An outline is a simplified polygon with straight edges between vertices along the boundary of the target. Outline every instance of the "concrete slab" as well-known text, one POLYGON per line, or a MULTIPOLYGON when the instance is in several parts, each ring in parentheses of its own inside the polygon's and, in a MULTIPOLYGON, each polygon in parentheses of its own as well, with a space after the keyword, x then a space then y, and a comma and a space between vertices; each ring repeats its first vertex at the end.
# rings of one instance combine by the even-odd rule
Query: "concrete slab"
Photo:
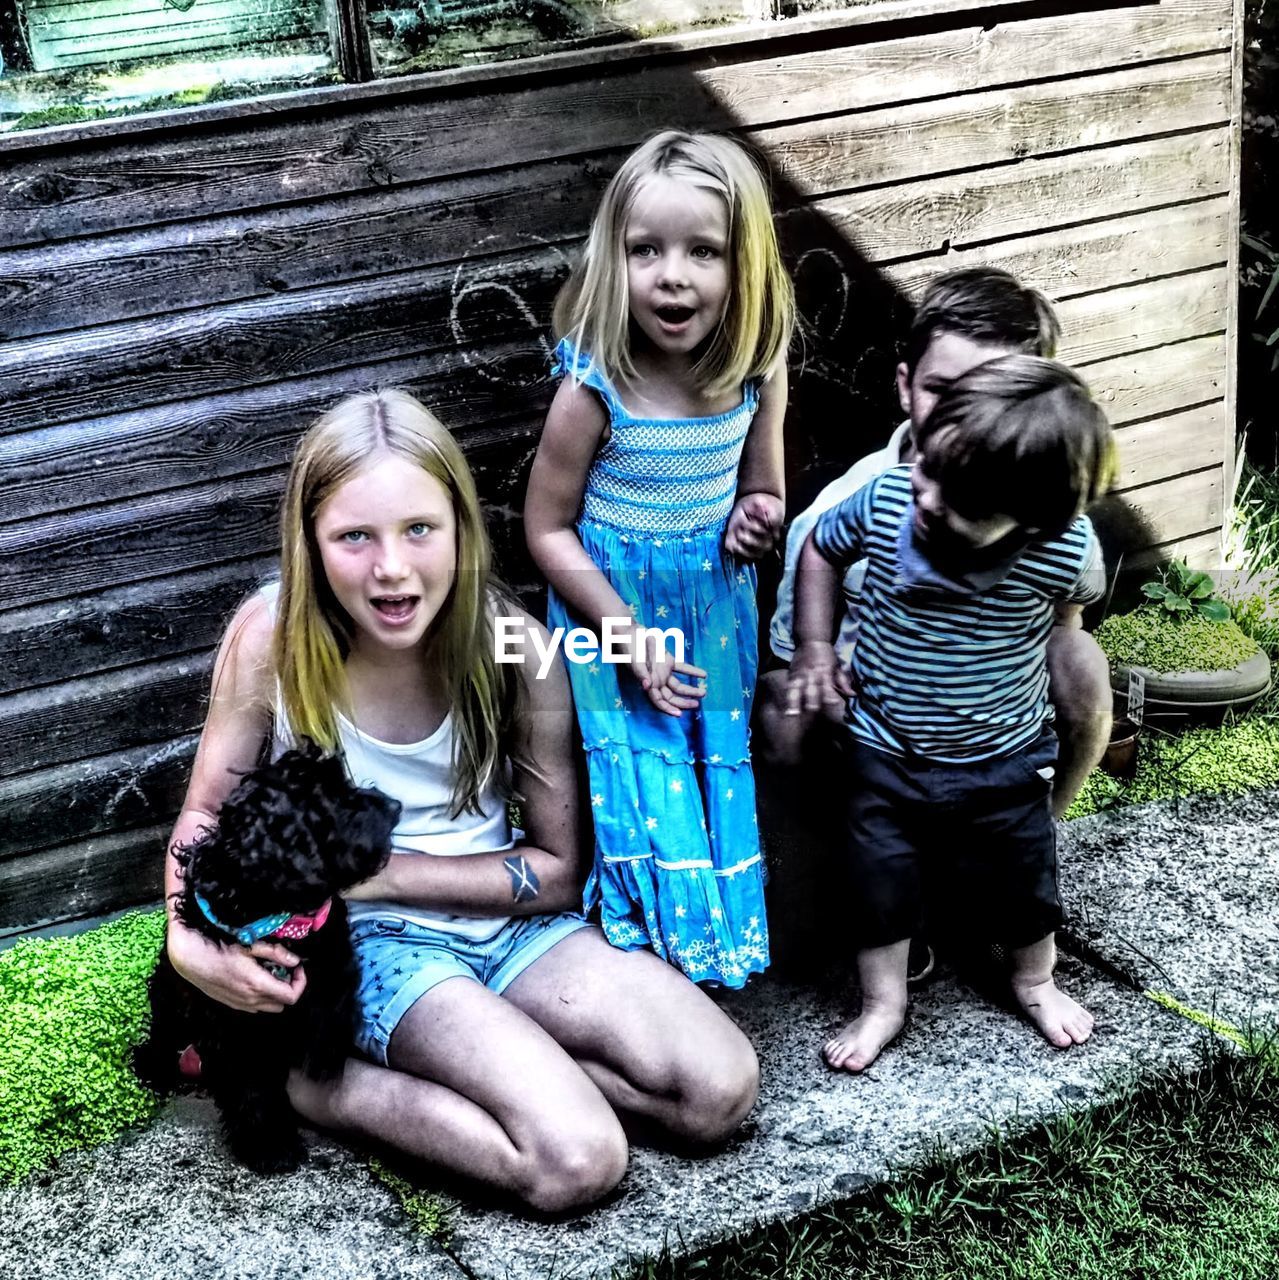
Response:
POLYGON ((1063 893, 1072 920, 1099 953, 1150 987, 1240 1026, 1250 1020, 1273 1029, 1279 1021, 1279 790, 1238 797, 1201 797, 1113 811, 1066 825, 1062 839, 1063 893))
MULTIPOLYGON (((391 1195, 341 1146, 315 1136, 312 1164, 292 1178, 261 1180, 232 1165, 223 1153, 208 1103, 187 1099, 168 1109, 153 1126, 110 1147, 68 1158, 50 1176, 0 1193, 0 1274, 18 1280, 147 1278, 229 1280, 295 1277, 320 1266, 333 1278, 444 1280, 602 1275, 668 1243, 681 1250, 848 1195, 931 1153, 938 1142, 961 1149, 981 1142, 992 1123, 1014 1128, 1112 1096, 1135 1074, 1195 1060, 1203 1030, 1074 960, 1065 961, 1061 981, 1099 1017, 1095 1038, 1082 1048, 1056 1052, 1022 1023, 949 978, 916 995, 908 1031, 863 1078, 830 1075, 819 1062, 818 1045, 849 1011, 845 984, 801 988, 772 978, 724 1001, 760 1049, 764 1080, 760 1104, 730 1149, 702 1161, 651 1150, 635 1150, 631 1172, 611 1204, 561 1222, 533 1222, 493 1208, 458 1209, 447 1253, 411 1228, 391 1195)), ((1104 957, 1186 1003, 1234 1019, 1279 1016, 1279 792, 1240 799, 1201 799, 1108 814, 1068 826, 1063 837, 1063 889, 1077 928, 1104 957)))
POLYGON ((312 1273, 330 1280, 463 1280, 464 1274, 430 1239, 411 1228, 394 1196, 370 1174, 366 1163, 340 1145, 317 1135, 309 1135, 310 1161, 295 1176, 263 1179, 234 1164, 225 1154, 216 1129, 216 1113, 207 1099, 183 1098, 168 1106, 151 1126, 109 1146, 64 1158, 55 1170, 17 1188, 0 1188, 0 1274, 11 1280, 153 1280, 293 1280, 312 1273))
POLYGON ((916 997, 904 1037, 862 1078, 832 1075, 819 1061, 817 1047, 846 1014, 846 994, 766 983, 725 1003, 760 1050, 763 1073, 762 1099, 736 1142, 725 1152, 698 1162, 651 1150, 637 1150, 620 1193, 610 1205, 562 1223, 536 1223, 496 1210, 461 1209, 455 1221, 451 1249, 469 1272, 482 1280, 596 1276, 669 1243, 680 1252, 851 1194, 930 1154, 938 1141, 963 1149, 980 1143, 993 1123, 1015 1129, 1114 1094, 1135 1072, 1191 1060, 1202 1033, 1148 1001, 1072 964, 1064 982, 1098 1014, 1098 1030, 1087 1047, 1056 1052, 1023 1024, 951 980, 942 980, 916 997))

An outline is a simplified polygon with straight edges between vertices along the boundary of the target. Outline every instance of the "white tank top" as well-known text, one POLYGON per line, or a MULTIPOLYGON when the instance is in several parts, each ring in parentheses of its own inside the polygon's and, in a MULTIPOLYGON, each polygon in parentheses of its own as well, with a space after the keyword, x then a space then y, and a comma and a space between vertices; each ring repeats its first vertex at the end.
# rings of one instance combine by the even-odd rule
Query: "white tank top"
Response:
MULTIPOLYGON (((452 816, 453 732, 451 712, 427 739, 411 744, 387 744, 364 733, 339 713, 337 717, 339 742, 349 778, 358 786, 373 786, 402 803, 402 813, 392 836, 395 852, 449 856, 505 850, 515 846, 505 801, 493 780, 480 794, 481 814, 468 811, 452 816)), ((352 901, 347 904, 351 922, 373 917, 411 921, 481 942, 492 938, 508 923, 511 917, 471 917, 435 912, 391 901, 352 901)), ((274 755, 296 745, 277 690, 273 739, 274 755)), ((278 583, 262 588, 274 615, 278 583)))

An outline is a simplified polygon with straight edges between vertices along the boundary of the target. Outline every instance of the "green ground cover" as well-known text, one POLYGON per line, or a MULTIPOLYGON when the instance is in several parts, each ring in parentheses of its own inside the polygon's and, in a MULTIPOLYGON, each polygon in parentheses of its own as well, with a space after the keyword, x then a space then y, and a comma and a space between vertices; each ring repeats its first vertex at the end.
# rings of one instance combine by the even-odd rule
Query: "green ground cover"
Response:
POLYGON ((986 1146, 963 1156, 942 1157, 860 1197, 721 1244, 689 1258, 662 1258, 625 1273, 627 1280, 772 1280, 1112 1280, 1273 1280, 1279 1255, 1279 1060, 1272 1041, 1240 1056, 1214 1049, 1197 1070, 1152 1081, 1116 1103, 1057 1118, 1017 1138, 994 1132, 986 1146))

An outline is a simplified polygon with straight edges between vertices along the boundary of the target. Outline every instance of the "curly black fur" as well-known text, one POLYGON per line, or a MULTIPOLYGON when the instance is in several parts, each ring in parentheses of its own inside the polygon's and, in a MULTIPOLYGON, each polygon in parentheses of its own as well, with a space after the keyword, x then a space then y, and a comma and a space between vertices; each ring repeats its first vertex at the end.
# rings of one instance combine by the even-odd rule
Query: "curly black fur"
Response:
POLYGON ((347 779, 340 760, 307 745, 247 774, 220 810, 218 826, 177 851, 183 882, 174 904, 181 922, 222 946, 239 944, 209 922, 194 899, 202 893, 218 920, 234 928, 275 913, 310 914, 333 898, 328 922, 305 938, 285 943, 303 962, 308 985, 299 1001, 280 1013, 245 1013, 212 1000, 178 975, 164 950, 148 983, 151 1011, 150 1037, 134 1049, 134 1069, 144 1084, 164 1094, 178 1085, 178 1055, 190 1043, 201 1057, 203 1081, 217 1104, 231 1151, 244 1164, 262 1173, 295 1169, 303 1157, 296 1117, 286 1097, 289 1070, 298 1069, 317 1081, 340 1077, 355 1032, 357 973, 340 892, 372 876, 386 864, 401 806, 375 789, 358 789, 347 779))

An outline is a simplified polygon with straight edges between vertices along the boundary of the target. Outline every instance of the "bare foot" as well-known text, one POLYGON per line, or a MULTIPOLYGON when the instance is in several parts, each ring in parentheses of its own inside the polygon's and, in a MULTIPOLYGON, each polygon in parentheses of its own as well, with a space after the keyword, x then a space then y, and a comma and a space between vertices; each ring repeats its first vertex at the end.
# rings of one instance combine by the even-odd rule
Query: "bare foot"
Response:
POLYGON ((901 1031, 905 1021, 905 1009, 876 1007, 864 1010, 860 1016, 851 1021, 823 1046, 822 1053, 827 1065, 833 1070, 844 1070, 854 1073, 862 1072, 874 1062, 882 1051, 901 1031))
POLYGON ((1075 1044, 1081 1044, 1090 1037, 1094 1024, 1094 1018, 1090 1012, 1056 987, 1053 978, 1031 982, 1013 981, 1012 988, 1015 999, 1030 1021, 1050 1043, 1059 1048, 1068 1048, 1075 1044))

